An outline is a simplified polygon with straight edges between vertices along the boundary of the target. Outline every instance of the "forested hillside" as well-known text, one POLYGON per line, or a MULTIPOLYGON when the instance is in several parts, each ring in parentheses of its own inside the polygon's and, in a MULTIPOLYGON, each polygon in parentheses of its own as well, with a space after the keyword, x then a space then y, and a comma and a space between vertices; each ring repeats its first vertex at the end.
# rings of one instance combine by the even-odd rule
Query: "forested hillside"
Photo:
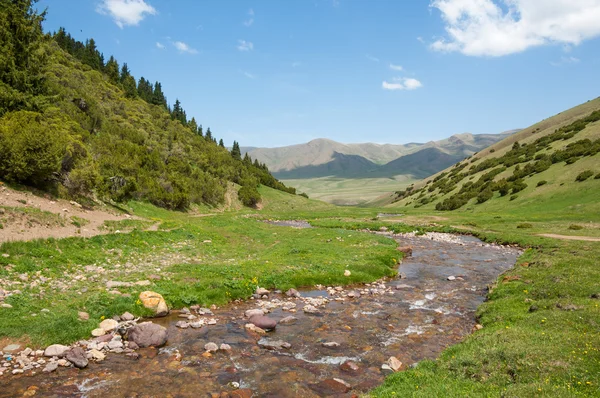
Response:
POLYGON ((0 0, 0 179, 36 187, 64 197, 86 201, 94 199, 123 201, 132 198, 147 201, 166 208, 184 209, 193 203, 222 204, 229 181, 240 185, 239 195, 245 205, 253 206, 261 199, 256 187, 261 184, 295 194, 295 189, 286 187, 271 175, 266 165, 241 154, 239 144, 234 142, 232 151, 227 151, 222 139, 218 142, 210 128, 205 129, 193 118, 189 119, 178 99, 170 108, 159 81, 152 83, 143 76, 136 80, 126 63, 121 64, 111 55, 107 62, 92 38, 83 43, 76 40, 63 29, 53 33, 44 33, 41 26, 45 13, 37 14, 32 0, 0 0))

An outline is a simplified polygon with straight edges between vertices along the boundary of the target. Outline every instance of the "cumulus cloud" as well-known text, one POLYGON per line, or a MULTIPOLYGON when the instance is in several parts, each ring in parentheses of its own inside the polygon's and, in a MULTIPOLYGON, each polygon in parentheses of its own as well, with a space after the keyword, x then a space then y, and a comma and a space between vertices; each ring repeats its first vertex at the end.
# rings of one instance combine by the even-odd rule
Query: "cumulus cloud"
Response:
POLYGON ((156 46, 157 48, 163 50, 161 49, 165 49, 165 45, 161 44, 163 43, 157 42, 156 41, 156 46))
POLYGON ((386 90, 392 90, 390 91, 401 90, 405 90, 409 91, 411 90, 415 90, 423 86, 419 80, 412 78, 392 78, 392 82, 384 81, 382 83, 382 88, 386 90))
POLYGON ((391 64, 390 63, 389 68, 392 70, 398 71, 402 71, 403 69, 403 67, 399 65, 391 64))
POLYGON ((571 65, 576 64, 580 62, 580 59, 572 56, 567 57, 563 56, 559 61, 555 62, 550 62, 551 65, 556 66, 571 65))
POLYGON ((187 44, 183 42, 179 41, 175 41, 173 44, 176 48, 176 49, 182 53, 184 53, 197 54, 198 52, 196 49, 192 48, 187 44))
POLYGON ((430 47, 436 51, 457 52, 470 56, 501 56, 521 52, 532 47, 557 43, 571 45, 577 45, 583 41, 600 35, 600 0, 432 0, 429 6, 439 10, 445 23, 446 37, 436 40, 430 47))
POLYGON ((121 28, 128 25, 132 26, 136 26, 144 19, 146 15, 156 15, 157 13, 156 9, 142 0, 102 0, 100 4, 97 6, 96 11, 102 14, 111 16, 116 24, 121 28))
POLYGON ((237 49, 240 51, 249 51, 253 50, 253 43, 248 41, 242 40, 238 40, 238 44, 237 49))

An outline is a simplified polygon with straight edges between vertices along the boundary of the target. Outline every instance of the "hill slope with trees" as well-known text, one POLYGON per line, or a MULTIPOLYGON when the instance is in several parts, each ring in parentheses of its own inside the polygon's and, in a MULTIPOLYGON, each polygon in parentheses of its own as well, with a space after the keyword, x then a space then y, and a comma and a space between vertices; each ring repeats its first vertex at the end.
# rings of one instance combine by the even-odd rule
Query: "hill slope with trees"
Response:
POLYGON ((41 24, 46 13, 37 13, 31 0, 0 0, 0 126, 0 179, 50 191, 60 196, 85 201, 98 199, 122 201, 131 198, 148 201, 158 206, 183 210, 193 203, 216 205, 223 202, 228 183, 232 182, 242 186, 240 197, 246 205, 254 205, 261 198, 257 188, 260 184, 295 194, 295 189, 286 187, 271 175, 266 165, 241 154, 239 144, 234 142, 232 151, 227 151, 222 139, 218 142, 210 128, 205 129, 192 116, 190 120, 178 99, 170 108, 159 81, 154 83, 143 77, 136 80, 126 63, 121 64, 111 55, 107 61, 92 39, 79 43, 62 28, 52 34, 44 34, 41 24))

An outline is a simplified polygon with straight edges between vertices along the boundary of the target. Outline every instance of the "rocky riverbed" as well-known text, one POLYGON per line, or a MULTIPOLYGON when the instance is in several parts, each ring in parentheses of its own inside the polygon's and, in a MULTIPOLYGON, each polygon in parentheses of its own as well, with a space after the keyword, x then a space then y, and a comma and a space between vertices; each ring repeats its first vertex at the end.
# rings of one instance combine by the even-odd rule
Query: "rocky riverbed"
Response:
POLYGON ((125 314, 121 319, 101 325, 102 335, 71 347, 54 347, 52 352, 3 353, 2 366, 6 375, 0 379, 0 397, 27 396, 62 397, 66 396, 93 397, 105 396, 242 397, 297 397, 350 396, 364 392, 382 382, 387 374, 404 369, 423 359, 436 357, 445 347, 458 342, 481 326, 476 324, 474 312, 485 296, 487 285, 515 263, 519 251, 515 248, 484 244, 475 238, 433 233, 422 236, 410 234, 392 236, 411 256, 405 258, 399 268, 399 278, 358 286, 318 286, 313 290, 275 292, 259 289, 251 300, 211 309, 196 307, 171 312, 168 317, 151 319, 152 330, 146 331, 145 338, 157 338, 153 348, 131 338, 132 328, 149 327, 125 314), (27 359, 31 367, 23 371, 27 359))

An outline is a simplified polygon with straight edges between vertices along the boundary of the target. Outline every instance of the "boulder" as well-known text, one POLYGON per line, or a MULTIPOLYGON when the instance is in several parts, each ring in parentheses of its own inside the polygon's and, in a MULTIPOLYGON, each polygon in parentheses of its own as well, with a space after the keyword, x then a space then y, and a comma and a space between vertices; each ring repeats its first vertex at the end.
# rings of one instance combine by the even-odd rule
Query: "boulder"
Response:
POLYGON ((49 357, 63 357, 69 349, 69 347, 67 346, 62 345, 58 344, 54 344, 47 347, 44 352, 44 356, 49 357))
POLYGON ((167 341, 167 329, 151 322, 143 322, 131 328, 128 332, 128 340, 132 341, 142 348, 151 346, 158 347, 164 345, 167 341))
POLYGON ((67 351, 65 356, 67 360, 71 362, 75 367, 80 368, 85 368, 88 364, 88 359, 86 358, 86 354, 84 350, 80 347, 75 347, 68 351, 67 351))
POLYGON ((273 319, 263 315, 255 315, 251 317, 250 316, 249 322, 260 328, 264 330, 270 330, 275 329, 277 325, 277 321, 273 319))
POLYGON ((150 291, 145 291, 140 293, 139 298, 145 308, 151 309, 154 313, 155 316, 166 316, 169 311, 168 307, 164 299, 160 294, 150 291))
POLYGON ((117 328, 119 324, 118 322, 112 319, 105 319, 99 324, 99 328, 105 331, 106 332, 111 332, 117 328))

